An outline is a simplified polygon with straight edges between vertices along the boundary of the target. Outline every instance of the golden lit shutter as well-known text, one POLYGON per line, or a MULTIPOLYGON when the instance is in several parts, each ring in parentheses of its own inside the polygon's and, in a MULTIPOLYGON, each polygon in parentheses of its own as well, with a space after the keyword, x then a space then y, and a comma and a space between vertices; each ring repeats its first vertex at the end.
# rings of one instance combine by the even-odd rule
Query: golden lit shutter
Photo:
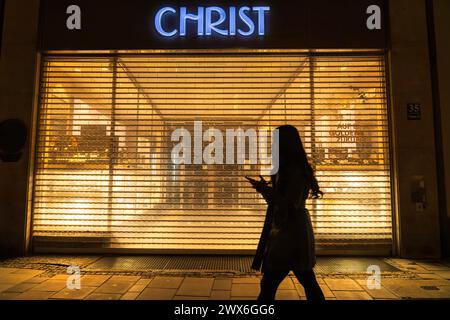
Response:
POLYGON ((308 201, 319 252, 336 252, 340 250, 355 252, 389 252, 392 244, 392 225, 388 125, 384 58, 382 54, 354 53, 301 53, 277 51, 231 52, 205 52, 104 56, 53 55, 44 57, 40 93, 40 106, 37 160, 34 181, 33 232, 34 246, 37 251, 86 250, 147 249, 151 251, 177 250, 183 252, 248 252, 256 248, 265 214, 265 203, 249 186, 244 176, 259 176, 259 166, 246 162, 242 164, 173 164, 170 153, 176 143, 170 140, 175 129, 183 128, 194 135, 194 121, 202 121, 203 132, 214 127, 225 134, 227 129, 272 130, 283 124, 294 124, 299 130, 325 196, 321 199, 308 201))

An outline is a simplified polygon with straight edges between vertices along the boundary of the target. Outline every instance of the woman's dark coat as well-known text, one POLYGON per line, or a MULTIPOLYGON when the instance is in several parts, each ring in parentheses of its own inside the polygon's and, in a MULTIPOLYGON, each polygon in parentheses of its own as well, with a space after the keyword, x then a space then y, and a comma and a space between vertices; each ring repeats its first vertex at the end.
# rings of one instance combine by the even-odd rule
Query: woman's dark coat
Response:
POLYGON ((305 203, 309 190, 304 169, 294 165, 290 165, 285 168, 280 170, 277 175, 271 176, 272 186, 264 196, 268 204, 265 221, 260 239, 251 269, 264 271, 267 270, 312 270, 316 262, 315 253, 315 244, 313 230, 309 213, 305 207, 305 203))

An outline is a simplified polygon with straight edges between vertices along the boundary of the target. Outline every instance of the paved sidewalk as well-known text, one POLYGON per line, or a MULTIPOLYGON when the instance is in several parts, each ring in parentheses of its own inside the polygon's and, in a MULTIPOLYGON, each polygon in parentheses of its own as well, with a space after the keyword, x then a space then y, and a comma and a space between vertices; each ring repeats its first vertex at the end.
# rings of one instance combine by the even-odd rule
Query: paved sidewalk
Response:
MULTIPOLYGON (((85 272, 81 268, 80 289, 69 290, 67 283, 70 276, 65 272, 66 266, 39 260, 39 257, 31 257, 24 263, 15 263, 14 260, 0 261, 0 300, 13 299, 37 300, 56 299, 114 300, 193 300, 255 300, 259 292, 260 275, 255 274, 243 275, 228 275, 221 273, 215 273, 155 274, 107 272, 85 272)), ((450 299, 450 262, 425 261, 389 258, 385 260, 402 271, 398 273, 381 274, 381 288, 370 290, 367 286, 367 274, 318 274, 318 280, 327 299, 334 300, 413 299, 450 299)), ((291 274, 282 282, 277 294, 278 300, 296 300, 305 299, 304 289, 291 274)), ((91 263, 95 258, 78 257, 81 266, 91 263)))

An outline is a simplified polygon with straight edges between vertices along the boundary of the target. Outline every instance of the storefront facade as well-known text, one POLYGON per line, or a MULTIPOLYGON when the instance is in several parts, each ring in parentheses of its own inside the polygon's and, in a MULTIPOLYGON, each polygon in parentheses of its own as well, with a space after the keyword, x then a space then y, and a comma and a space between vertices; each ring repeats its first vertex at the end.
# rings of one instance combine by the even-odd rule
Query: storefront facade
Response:
MULTIPOLYGON (((396 88, 392 88, 389 5, 384 1, 298 1, 294 2, 256 1, 216 2, 210 4, 135 0, 132 4, 121 1, 47 1, 40 2, 33 125, 27 185, 26 241, 29 252, 215 253, 248 254, 255 250, 264 218, 265 203, 248 185, 243 176, 258 176, 260 167, 250 161, 251 151, 245 150, 244 162, 189 163, 175 164, 171 156, 176 143, 171 137, 175 130, 182 129, 193 135, 212 129, 225 132, 238 129, 270 132, 282 124, 294 124, 299 130, 325 196, 308 202, 320 254, 398 255, 402 250, 402 224, 399 188, 398 143, 395 137, 396 115, 392 107, 396 88)), ((419 195, 425 182, 423 173, 408 176, 408 184, 414 188, 413 206, 418 215, 431 209, 419 195)), ((435 255, 435 243, 428 252, 421 255, 435 255)), ((202 151, 210 142, 203 139, 202 151)), ((243 151, 232 141, 237 153, 243 151)))

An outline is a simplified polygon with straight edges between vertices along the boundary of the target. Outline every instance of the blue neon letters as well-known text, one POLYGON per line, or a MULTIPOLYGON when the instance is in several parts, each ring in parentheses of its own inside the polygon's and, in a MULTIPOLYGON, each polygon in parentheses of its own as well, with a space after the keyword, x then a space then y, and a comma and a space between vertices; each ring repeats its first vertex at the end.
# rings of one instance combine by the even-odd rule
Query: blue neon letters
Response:
POLYGON ((266 12, 270 12, 270 7, 266 6, 261 6, 249 7, 245 6, 241 7, 229 7, 227 11, 223 7, 212 6, 210 7, 198 7, 196 12, 188 12, 187 7, 180 7, 178 10, 172 7, 163 7, 156 13, 154 22, 157 32, 164 37, 172 37, 177 35, 183 37, 187 35, 188 21, 196 22, 196 32, 197 36, 210 36, 214 34, 218 34, 224 36, 233 36, 237 35, 246 36, 251 36, 256 34, 260 36, 264 36, 266 32, 266 21, 265 16, 266 12), (169 28, 164 23, 165 19, 176 19, 175 27, 169 28))

